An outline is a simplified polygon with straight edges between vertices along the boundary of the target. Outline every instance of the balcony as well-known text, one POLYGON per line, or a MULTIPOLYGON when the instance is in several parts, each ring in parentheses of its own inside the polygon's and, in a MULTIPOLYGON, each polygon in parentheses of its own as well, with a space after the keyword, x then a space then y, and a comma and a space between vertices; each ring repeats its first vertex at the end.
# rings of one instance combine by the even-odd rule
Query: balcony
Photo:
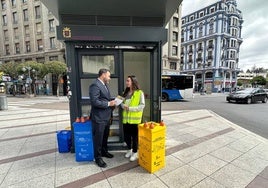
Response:
POLYGON ((208 61, 213 59, 213 56, 210 56, 206 57, 206 60, 208 61))
POLYGON ((202 62, 203 58, 201 57, 199 57, 195 60, 198 62, 202 62))
POLYGON ((198 52, 203 51, 203 47, 198 47, 198 52))
POLYGON ((193 49, 189 49, 188 52, 188 54, 192 54, 193 53, 193 49))
POLYGON ((214 44, 209 44, 208 47, 208 49, 212 49, 211 50, 214 48, 214 44))

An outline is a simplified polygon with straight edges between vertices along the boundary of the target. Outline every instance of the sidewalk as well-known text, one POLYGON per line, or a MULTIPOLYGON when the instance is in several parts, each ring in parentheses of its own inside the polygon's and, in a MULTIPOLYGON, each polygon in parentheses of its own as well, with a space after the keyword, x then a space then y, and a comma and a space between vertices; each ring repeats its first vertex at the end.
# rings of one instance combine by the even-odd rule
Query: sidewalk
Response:
POLYGON ((232 187, 265 188, 268 184, 268 140, 252 133, 228 121, 214 113, 207 110, 181 111, 162 111, 162 117, 167 126, 166 139, 166 167, 152 174, 147 172, 135 162, 129 162, 124 156, 126 150, 111 150, 115 157, 111 159, 103 158, 109 167, 100 169, 94 162, 76 162, 74 153, 58 153, 57 146, 56 131, 64 129, 69 126, 69 113, 67 101, 53 98, 20 99, 8 98, 8 110, 0 112, 0 188, 13 187, 31 187, 35 188, 40 187, 44 188, 61 187, 94 187, 98 188, 139 187, 143 188, 184 187, 205 188, 232 187))

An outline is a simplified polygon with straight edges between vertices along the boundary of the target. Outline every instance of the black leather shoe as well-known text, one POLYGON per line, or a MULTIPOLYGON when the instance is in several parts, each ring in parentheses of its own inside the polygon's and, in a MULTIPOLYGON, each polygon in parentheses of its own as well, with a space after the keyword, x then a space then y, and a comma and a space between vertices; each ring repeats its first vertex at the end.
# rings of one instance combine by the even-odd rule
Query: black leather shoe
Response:
POLYGON ((96 164, 100 167, 104 168, 108 166, 107 165, 102 159, 103 158, 97 158, 99 159, 95 159, 96 164))
POLYGON ((103 157, 112 158, 114 157, 111 153, 107 152, 103 152, 102 155, 103 157))

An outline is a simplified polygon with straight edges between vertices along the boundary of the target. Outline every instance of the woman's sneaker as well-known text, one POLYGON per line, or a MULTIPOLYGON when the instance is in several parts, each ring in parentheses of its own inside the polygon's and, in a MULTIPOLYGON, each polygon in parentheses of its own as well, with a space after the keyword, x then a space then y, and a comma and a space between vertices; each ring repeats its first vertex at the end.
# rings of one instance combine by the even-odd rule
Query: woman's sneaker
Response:
POLYGON ((130 149, 130 151, 129 149, 125 155, 126 158, 128 158, 132 156, 132 149, 130 149))
POLYGON ((130 158, 130 161, 134 161, 138 159, 138 153, 137 152, 135 153, 133 152, 130 158))

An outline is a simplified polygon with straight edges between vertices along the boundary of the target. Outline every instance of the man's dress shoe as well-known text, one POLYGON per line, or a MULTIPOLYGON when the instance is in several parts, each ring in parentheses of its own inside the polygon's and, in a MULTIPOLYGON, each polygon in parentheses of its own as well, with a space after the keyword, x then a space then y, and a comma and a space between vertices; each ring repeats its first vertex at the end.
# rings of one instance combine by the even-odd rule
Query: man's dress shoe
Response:
POLYGON ((107 165, 102 159, 103 158, 97 158, 99 159, 95 159, 96 164, 100 167, 104 168, 108 166, 107 165))
POLYGON ((102 152, 102 156, 105 157, 109 158, 113 158, 113 155, 111 153, 107 152, 102 152))

